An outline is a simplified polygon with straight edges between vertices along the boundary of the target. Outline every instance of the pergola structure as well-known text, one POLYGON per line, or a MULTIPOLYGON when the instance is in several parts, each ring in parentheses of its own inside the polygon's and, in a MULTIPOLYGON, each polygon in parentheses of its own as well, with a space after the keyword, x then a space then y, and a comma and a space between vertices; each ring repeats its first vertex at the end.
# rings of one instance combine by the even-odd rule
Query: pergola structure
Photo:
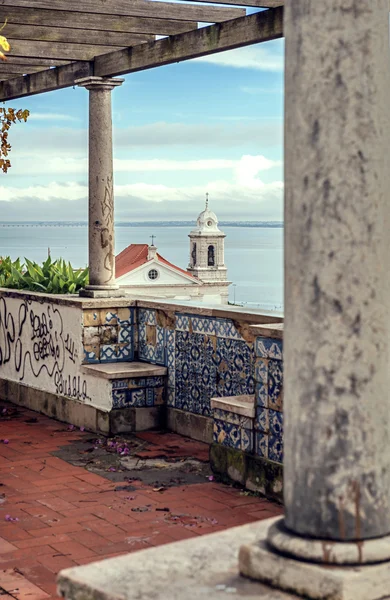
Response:
POLYGON ((8 62, 0 67, 0 99, 4 101, 78 84, 90 90, 89 210, 90 296, 115 294, 111 100, 111 90, 122 82, 116 76, 286 36, 285 140, 285 286, 284 381, 285 407, 284 480, 286 516, 257 546, 241 550, 240 571, 311 598, 346 600, 375 600, 390 595, 390 354, 390 276, 389 261, 390 191, 389 142, 390 138, 389 101, 390 96, 388 0, 288 0, 284 9, 279 0, 240 0, 241 5, 269 9, 247 16, 234 5, 237 0, 214 0, 213 6, 202 0, 194 4, 131 0, 0 0, 0 21, 9 20, 6 32, 12 47, 8 62), (198 30, 197 23, 214 23, 198 30), (169 36, 155 41, 155 34, 169 36))

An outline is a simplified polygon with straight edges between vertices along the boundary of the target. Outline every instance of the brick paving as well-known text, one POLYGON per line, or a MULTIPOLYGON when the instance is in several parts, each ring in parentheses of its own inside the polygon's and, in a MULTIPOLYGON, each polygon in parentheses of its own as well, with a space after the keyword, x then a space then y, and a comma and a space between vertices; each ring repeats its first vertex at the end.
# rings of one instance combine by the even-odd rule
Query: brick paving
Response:
MULTIPOLYGON (((91 435, 76 430, 70 431, 68 426, 25 409, 18 409, 16 416, 2 413, 3 407, 11 405, 0 404, 0 594, 4 600, 40 600, 56 598, 56 574, 62 569, 155 546, 219 531, 234 526, 281 514, 281 507, 258 497, 245 494, 238 489, 206 479, 202 482, 160 489, 139 481, 131 481, 134 491, 116 490, 121 483, 118 479, 114 482, 83 467, 72 465, 52 453, 91 435)), ((137 436, 149 444, 140 454, 143 459, 174 455, 181 448, 181 454, 205 461, 208 455, 208 446, 173 434, 144 433, 137 436)), ((125 475, 116 473, 126 485, 125 475)))

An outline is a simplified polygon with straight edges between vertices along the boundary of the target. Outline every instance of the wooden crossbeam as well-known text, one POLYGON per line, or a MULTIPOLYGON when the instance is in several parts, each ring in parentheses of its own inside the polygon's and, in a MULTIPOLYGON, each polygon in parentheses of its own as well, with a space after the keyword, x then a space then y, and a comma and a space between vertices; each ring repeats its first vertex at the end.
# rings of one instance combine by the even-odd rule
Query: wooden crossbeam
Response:
POLYGON ((45 27, 30 25, 7 24, 7 29, 6 33, 12 49, 13 44, 12 40, 16 38, 19 40, 28 40, 44 42, 56 42, 78 44, 97 45, 126 47, 145 42, 154 40, 155 36, 151 34, 121 33, 112 32, 112 31, 103 32, 92 30, 73 29, 54 27, 45 27))
POLYGON ((63 60, 59 60, 44 58, 36 58, 13 56, 12 54, 7 56, 7 64, 11 64, 27 66, 33 66, 52 67, 65 65, 69 63, 69 61, 63 60))
POLYGON ((11 51, 14 56, 25 57, 38 57, 74 61, 90 61, 100 54, 109 52, 110 48, 103 45, 97 45, 75 44, 47 42, 19 40, 11 39, 11 51))
MULTIPOLYGON (((192 4, 187 4, 164 2, 155 2, 151 0, 112 0, 108 2, 104 0, 34 0, 34 9, 60 10, 98 14, 102 14, 145 17, 191 21, 217 23, 236 18, 245 15, 245 9, 213 6, 199 6, 192 4)), ((6 14, 6 8, 20 7, 25 8, 31 8, 31 0, 0 0, 0 21, 6 14)))
POLYGON ((8 74, 6 73, 20 74, 31 73, 43 70, 45 68, 44 66, 26 65, 22 65, 5 63, 1 62, 0 65, 0 74, 8 74))
POLYGON ((229 5, 250 7, 259 8, 276 8, 282 6, 285 4, 284 0, 191 0, 194 2, 199 2, 203 3, 212 1, 215 4, 220 4, 229 5))
POLYGON ((46 27, 66 28, 63 35, 67 35, 67 29, 94 30, 105 32, 168 35, 185 32, 197 27, 197 23, 193 21, 176 20, 156 18, 116 16, 96 14, 92 15, 89 13, 32 8, 8 7, 4 9, 4 15, 7 19, 7 33, 13 24, 46 27))
POLYGON ((75 80, 91 75, 104 76, 113 76, 147 69, 252 44, 272 40, 283 36, 283 7, 260 12, 224 23, 214 25, 168 38, 136 46, 132 49, 117 51, 95 59, 94 63, 74 63, 54 69, 47 70, 0 83, 0 101, 4 101, 70 86, 74 84, 75 80))

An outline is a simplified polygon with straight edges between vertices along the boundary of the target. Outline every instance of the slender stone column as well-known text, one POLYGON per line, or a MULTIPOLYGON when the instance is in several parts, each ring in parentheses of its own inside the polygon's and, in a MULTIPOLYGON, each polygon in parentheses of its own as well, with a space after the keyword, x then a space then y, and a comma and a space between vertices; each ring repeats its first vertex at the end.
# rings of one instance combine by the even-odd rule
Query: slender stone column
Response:
POLYGON ((83 295, 94 296, 104 296, 111 295, 119 288, 115 283, 115 261, 113 163, 112 128, 111 91, 123 83, 124 79, 89 77, 75 82, 80 86, 89 90, 89 284, 83 291, 83 295))
MULTIPOLYGON (((390 324, 389 248, 390 204, 390 112, 388 0, 296 0, 285 3, 286 62, 285 119, 285 329, 284 333, 285 387, 284 488, 286 518, 269 529, 268 542, 274 552, 309 561, 343 564, 361 564, 390 559, 390 381, 389 354, 390 324)), ((253 557, 247 549, 241 555, 242 572, 263 579, 267 561, 253 570, 253 557)), ((323 597, 301 573, 299 592, 318 598, 323 597)), ((354 597, 365 600, 382 597, 376 585, 354 597)), ((280 571, 277 585, 297 589, 293 583, 282 584, 280 571)), ((336 598, 350 598, 345 591, 336 598)))

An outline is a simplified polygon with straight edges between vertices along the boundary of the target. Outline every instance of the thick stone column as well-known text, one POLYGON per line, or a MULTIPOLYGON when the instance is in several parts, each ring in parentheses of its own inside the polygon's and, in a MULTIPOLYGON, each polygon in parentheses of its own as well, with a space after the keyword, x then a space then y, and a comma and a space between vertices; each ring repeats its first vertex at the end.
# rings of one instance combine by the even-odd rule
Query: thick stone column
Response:
POLYGON ((75 82, 80 86, 89 90, 89 284, 81 294, 89 296, 109 296, 118 291, 115 279, 114 202, 113 175, 112 120, 111 97, 111 91, 123 83, 123 79, 89 77, 75 82))
MULTIPOLYGON (((286 68, 285 113, 285 329, 284 337, 285 387, 284 469, 285 519, 269 528, 268 543, 274 551, 263 552, 265 556, 288 555, 295 558, 295 575, 301 560, 325 563, 361 565, 390 559, 390 381, 389 354, 390 324, 389 248, 390 202, 390 113, 388 0, 295 0, 285 5, 286 68)), ((241 568, 244 573, 264 579, 265 564, 254 568, 255 554, 246 548, 241 551, 241 568)), ((312 597, 322 598, 321 591, 313 591, 305 562, 298 590, 296 582, 289 587, 312 597)), ((381 598, 384 590, 372 585, 356 598, 381 598)), ((286 569, 273 583, 286 587, 286 569)), ((344 584, 337 598, 349 598, 344 584)), ((389 574, 386 585, 390 584, 390 563, 385 566, 389 574)))

